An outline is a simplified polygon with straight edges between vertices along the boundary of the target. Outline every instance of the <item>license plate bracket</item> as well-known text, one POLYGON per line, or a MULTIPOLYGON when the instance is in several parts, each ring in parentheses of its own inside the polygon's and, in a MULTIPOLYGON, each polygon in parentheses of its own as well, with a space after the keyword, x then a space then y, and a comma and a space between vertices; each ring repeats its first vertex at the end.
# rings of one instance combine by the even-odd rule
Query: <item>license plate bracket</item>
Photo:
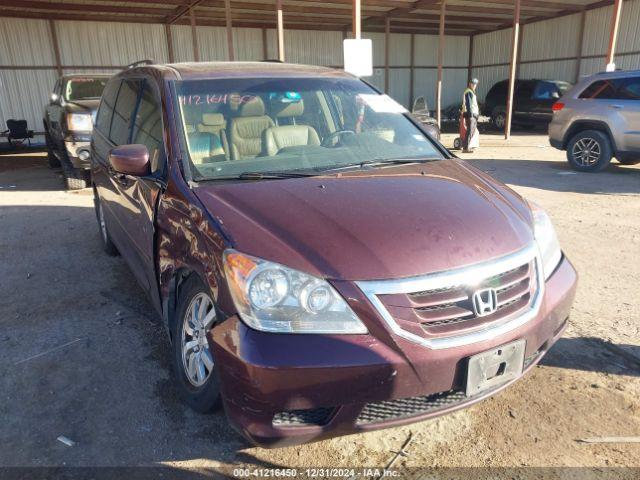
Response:
POLYGON ((523 372, 526 341, 522 339, 469 357, 467 373, 466 394, 468 397, 474 396, 497 387, 520 376, 523 372))

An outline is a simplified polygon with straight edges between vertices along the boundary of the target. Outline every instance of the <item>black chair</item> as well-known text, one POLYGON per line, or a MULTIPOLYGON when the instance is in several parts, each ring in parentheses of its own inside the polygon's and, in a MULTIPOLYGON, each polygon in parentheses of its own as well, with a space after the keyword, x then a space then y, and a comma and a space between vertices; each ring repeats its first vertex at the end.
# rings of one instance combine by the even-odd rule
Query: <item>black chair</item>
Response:
POLYGON ((28 130, 27 120, 21 120, 9 119, 6 123, 8 130, 4 131, 3 134, 7 134, 9 144, 12 146, 19 146, 23 144, 26 139, 28 142, 29 146, 31 146, 30 140, 34 138, 34 134, 33 130, 28 130))

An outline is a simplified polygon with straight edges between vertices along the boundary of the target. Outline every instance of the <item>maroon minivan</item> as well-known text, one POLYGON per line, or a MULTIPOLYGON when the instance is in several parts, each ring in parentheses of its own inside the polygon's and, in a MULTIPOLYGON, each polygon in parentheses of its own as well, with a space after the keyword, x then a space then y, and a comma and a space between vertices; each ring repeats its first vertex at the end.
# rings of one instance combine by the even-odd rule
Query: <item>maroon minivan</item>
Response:
POLYGON ((156 65, 131 68, 113 77, 104 91, 92 139, 92 174, 96 211, 105 251, 123 256, 163 320, 171 338, 176 382, 187 403, 201 413, 223 406, 232 425, 252 442, 267 446, 280 446, 418 421, 468 406, 489 396, 521 377, 541 359, 565 329, 576 287, 576 271, 562 253, 548 215, 504 185, 451 155, 400 105, 357 78, 335 69, 287 64, 240 62, 156 65))

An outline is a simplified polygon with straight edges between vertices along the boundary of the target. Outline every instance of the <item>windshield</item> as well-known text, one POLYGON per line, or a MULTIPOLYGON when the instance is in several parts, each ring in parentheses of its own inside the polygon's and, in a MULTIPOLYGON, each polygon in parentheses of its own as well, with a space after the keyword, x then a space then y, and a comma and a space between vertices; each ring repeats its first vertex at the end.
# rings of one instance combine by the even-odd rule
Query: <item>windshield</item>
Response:
POLYGON ((334 78, 260 78, 252 79, 197 80, 176 82, 179 105, 194 180, 213 179, 252 173, 309 171, 315 172, 365 163, 397 159, 442 159, 442 155, 432 142, 405 116, 406 110, 386 95, 380 95, 363 82, 354 79, 334 78))
POLYGON ((109 79, 105 77, 106 78, 76 78, 67 81, 64 94, 65 100, 70 101, 100 98, 105 87, 109 79))

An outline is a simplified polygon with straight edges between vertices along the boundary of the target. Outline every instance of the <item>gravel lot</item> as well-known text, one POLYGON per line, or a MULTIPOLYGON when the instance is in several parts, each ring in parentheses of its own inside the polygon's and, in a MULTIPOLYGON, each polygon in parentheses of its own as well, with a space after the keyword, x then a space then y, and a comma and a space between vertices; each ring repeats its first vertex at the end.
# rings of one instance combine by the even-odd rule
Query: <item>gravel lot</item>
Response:
MULTIPOLYGON (((492 399, 452 415, 414 425, 277 450, 265 450, 249 446, 228 427, 223 414, 199 415, 182 406, 172 386, 168 343, 160 324, 122 259, 108 257, 101 252, 90 191, 64 193, 60 174, 47 168, 44 155, 0 156, 0 439, 0 466, 124 466, 162 464, 177 468, 219 468, 227 465, 356 467, 385 465, 412 432, 413 438, 398 466, 640 466, 640 444, 587 444, 576 441, 587 437, 640 436, 640 167, 625 167, 614 162, 604 174, 582 174, 569 171, 562 153, 550 148, 544 135, 518 135, 506 144, 497 136, 483 135, 480 151, 464 157, 545 208, 553 218, 563 247, 580 274, 579 290, 567 334, 532 374, 492 399), (56 440, 62 434, 77 443, 71 448, 56 440)), ((452 145, 453 135, 444 135, 444 144, 452 145)))

